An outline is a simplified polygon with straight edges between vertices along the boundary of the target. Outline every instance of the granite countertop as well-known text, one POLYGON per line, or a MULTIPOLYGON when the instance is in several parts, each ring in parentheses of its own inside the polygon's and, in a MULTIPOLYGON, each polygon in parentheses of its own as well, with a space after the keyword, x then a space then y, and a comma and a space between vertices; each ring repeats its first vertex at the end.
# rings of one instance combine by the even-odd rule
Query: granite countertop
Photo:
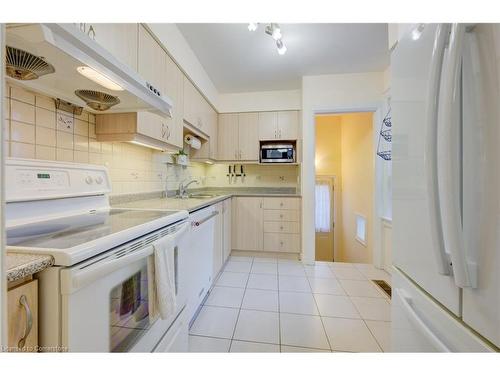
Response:
POLYGON ((202 189, 190 191, 196 194, 211 194, 215 196, 208 198, 195 198, 181 199, 173 197, 142 197, 138 194, 136 200, 129 196, 126 201, 115 200, 112 204, 114 208, 154 209, 165 210, 165 209, 178 210, 184 210, 192 212, 219 202, 234 196, 252 196, 285 197, 300 197, 300 195, 288 189, 244 189, 241 188, 237 189, 202 189))
POLYGON ((54 263, 53 257, 49 255, 39 255, 23 253, 17 253, 8 251, 6 255, 7 275, 7 281, 10 282, 32 275, 45 269, 52 266, 54 263))

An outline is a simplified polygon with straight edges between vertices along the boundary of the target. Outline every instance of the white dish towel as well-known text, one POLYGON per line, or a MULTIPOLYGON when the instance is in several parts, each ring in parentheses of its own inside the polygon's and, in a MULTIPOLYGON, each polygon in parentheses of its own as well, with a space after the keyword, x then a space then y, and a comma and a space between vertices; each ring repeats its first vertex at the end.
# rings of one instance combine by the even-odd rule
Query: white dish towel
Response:
POLYGON ((153 243, 154 250, 155 278, 158 310, 162 319, 165 320, 169 318, 176 310, 175 270, 175 245, 174 236, 167 236, 164 237, 153 243))

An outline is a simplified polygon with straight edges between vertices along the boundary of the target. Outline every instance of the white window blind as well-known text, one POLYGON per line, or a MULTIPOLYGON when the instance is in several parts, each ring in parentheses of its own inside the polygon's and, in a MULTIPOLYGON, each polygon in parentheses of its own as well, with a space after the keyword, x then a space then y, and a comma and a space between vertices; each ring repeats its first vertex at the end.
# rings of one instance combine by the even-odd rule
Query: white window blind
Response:
POLYGON ((316 232, 331 232, 331 193, 330 184, 326 181, 317 181, 315 187, 315 222, 316 232))

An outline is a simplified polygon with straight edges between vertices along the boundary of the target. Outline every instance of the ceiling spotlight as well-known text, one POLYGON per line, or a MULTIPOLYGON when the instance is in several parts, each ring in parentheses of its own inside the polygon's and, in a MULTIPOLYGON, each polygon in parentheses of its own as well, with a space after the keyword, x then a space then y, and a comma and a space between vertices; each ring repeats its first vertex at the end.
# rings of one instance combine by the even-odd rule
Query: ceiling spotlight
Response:
POLYGON ((249 23, 248 26, 248 30, 252 32, 257 30, 258 26, 258 23, 249 23))
POLYGON ((281 39, 278 39, 276 42, 277 50, 280 55, 284 55, 286 53, 287 49, 285 45, 284 44, 281 39))
POLYGON ((279 26, 280 25, 274 24, 273 27, 272 33, 272 37, 276 40, 280 40, 282 37, 281 30, 279 26))

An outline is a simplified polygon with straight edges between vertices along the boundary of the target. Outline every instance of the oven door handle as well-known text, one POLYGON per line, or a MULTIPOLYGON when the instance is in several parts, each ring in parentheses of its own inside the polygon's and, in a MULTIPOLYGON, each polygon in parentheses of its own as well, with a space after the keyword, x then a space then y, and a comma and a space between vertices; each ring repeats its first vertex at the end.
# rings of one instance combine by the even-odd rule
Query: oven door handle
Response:
MULTIPOLYGON (((71 279, 67 285, 71 285, 72 291, 77 290, 115 271, 139 260, 148 257, 154 253, 154 249, 153 245, 148 245, 127 255, 117 258, 110 259, 94 265, 80 271, 70 276, 68 275, 71 279)), ((178 238, 184 234, 190 227, 190 222, 186 222, 180 225, 177 231, 168 235, 174 237, 174 241, 177 245, 178 238)))

